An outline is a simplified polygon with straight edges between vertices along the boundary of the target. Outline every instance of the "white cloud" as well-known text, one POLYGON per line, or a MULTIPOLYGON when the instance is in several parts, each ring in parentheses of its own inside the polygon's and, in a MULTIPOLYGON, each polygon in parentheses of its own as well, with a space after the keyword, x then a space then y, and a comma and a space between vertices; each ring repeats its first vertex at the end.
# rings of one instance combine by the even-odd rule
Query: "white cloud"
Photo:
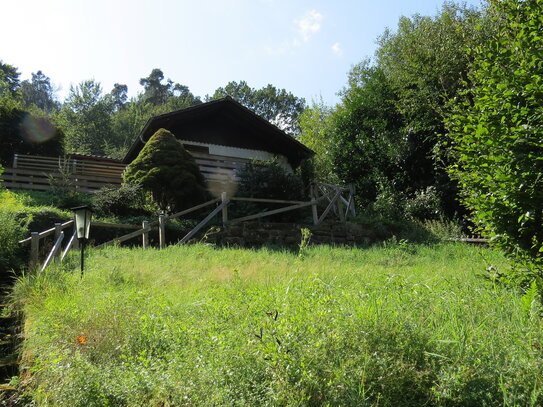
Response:
POLYGON ((343 51, 339 42, 335 42, 331 47, 331 49, 335 55, 340 56, 344 55, 343 54, 343 51))
POLYGON ((300 20, 295 21, 298 26, 298 30, 304 42, 308 42, 312 35, 318 32, 321 28, 321 22, 323 19, 323 15, 315 10, 311 10, 304 15, 300 20))
POLYGON ((265 47, 265 52, 271 56, 277 56, 292 52, 297 48, 301 47, 305 43, 309 41, 311 37, 321 29, 321 23, 323 19, 323 15, 315 10, 311 10, 304 14, 300 20, 294 20, 298 33, 298 35, 291 39, 283 41, 283 43, 278 46, 273 47, 269 46, 265 47))

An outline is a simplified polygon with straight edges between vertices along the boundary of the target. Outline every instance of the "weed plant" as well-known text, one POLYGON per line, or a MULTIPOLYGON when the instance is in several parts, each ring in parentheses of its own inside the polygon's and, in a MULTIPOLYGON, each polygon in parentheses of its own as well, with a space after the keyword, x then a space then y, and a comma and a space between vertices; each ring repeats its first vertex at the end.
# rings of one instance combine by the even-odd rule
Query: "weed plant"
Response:
POLYGON ((25 310, 24 373, 21 379, 36 406, 434 406, 534 406, 543 405, 543 327, 536 304, 527 307, 525 298, 482 277, 489 261, 494 269, 506 269, 508 264, 500 254, 487 249, 457 244, 422 246, 400 241, 364 250, 323 246, 303 248, 303 254, 268 250, 219 249, 203 244, 154 250, 112 248, 91 252, 83 279, 74 264, 55 267, 40 275, 28 274, 19 279, 13 293, 13 304, 25 310))

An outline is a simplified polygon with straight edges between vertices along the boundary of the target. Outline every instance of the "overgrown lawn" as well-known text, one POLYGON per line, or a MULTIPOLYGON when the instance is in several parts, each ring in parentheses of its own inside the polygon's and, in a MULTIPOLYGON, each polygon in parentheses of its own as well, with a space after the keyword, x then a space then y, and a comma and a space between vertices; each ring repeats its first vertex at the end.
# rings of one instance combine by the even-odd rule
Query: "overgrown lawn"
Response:
POLYGON ((14 300, 25 310, 25 354, 27 390, 39 406, 391 406, 542 405, 543 331, 537 304, 484 278, 486 267, 503 270, 509 266, 500 254, 487 249, 459 244, 425 245, 391 244, 367 249, 317 247, 294 253, 267 250, 217 249, 203 245, 172 247, 162 251, 112 248, 91 253, 83 279, 75 265, 53 268, 42 276, 29 275, 20 279, 14 290, 14 300))

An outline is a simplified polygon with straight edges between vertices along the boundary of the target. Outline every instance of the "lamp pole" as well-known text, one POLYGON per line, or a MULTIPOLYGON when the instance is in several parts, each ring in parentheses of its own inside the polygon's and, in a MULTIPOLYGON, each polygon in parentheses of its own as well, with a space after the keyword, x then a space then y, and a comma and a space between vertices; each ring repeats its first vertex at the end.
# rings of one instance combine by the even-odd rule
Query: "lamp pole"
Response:
POLYGON ((81 270, 81 277, 83 277, 84 269, 84 252, 86 240, 85 238, 81 238, 80 241, 81 251, 80 249, 81 256, 80 260, 81 270))
POLYGON ((84 250, 89 236, 91 220, 92 216, 92 209, 88 206, 81 206, 79 207, 71 208, 74 212, 74 218, 76 230, 77 237, 80 243, 81 251, 81 277, 83 276, 84 268, 84 250))

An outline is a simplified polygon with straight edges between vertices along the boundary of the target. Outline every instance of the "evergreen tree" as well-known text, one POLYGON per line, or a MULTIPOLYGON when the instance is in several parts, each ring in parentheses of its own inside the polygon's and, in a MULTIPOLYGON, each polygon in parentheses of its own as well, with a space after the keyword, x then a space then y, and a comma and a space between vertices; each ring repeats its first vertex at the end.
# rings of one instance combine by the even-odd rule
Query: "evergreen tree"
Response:
POLYGON ((177 211, 194 206, 204 201, 206 197, 206 188, 204 179, 197 165, 192 157, 175 138, 172 133, 164 129, 159 129, 147 142, 135 160, 127 166, 124 176, 124 181, 128 183, 140 183, 143 188, 151 193, 153 199, 162 210, 177 211))
POLYGON ((55 98, 55 93, 49 77, 43 74, 41 70, 36 73, 32 73, 31 81, 26 80, 21 83, 21 92, 23 101, 26 107, 34 105, 45 112, 50 113, 59 108, 59 104, 55 98))

